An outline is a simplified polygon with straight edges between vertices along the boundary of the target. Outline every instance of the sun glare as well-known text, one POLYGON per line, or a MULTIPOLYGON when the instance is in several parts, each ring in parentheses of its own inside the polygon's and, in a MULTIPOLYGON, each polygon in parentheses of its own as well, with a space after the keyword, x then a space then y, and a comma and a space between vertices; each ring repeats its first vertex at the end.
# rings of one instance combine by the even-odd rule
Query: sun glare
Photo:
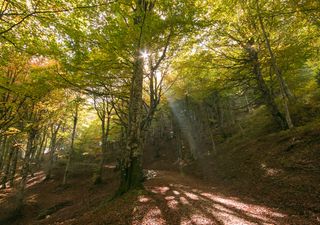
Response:
POLYGON ((147 59, 149 57, 149 53, 145 50, 141 52, 141 56, 143 59, 147 59))

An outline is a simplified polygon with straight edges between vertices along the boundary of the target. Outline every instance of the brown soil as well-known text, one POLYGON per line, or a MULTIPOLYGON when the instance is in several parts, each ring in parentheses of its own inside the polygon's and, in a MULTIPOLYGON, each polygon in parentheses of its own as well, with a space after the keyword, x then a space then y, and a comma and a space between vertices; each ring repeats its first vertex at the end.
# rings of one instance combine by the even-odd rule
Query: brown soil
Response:
MULTIPOLYGON (((132 192, 113 200, 107 202, 115 191, 117 186, 114 171, 106 169, 105 183, 94 187, 90 178, 90 173, 84 168, 78 168, 78 173, 73 175, 67 188, 61 188, 59 179, 46 182, 35 182, 27 190, 27 203, 23 212, 23 216, 11 224, 31 225, 42 224, 116 224, 148 225, 165 224, 171 225, 186 224, 232 224, 236 225, 243 224, 314 224, 318 222, 315 218, 306 217, 301 215, 292 215, 290 211, 269 207, 260 203, 259 199, 239 197, 223 186, 210 184, 201 180, 172 171, 155 171, 155 176, 145 183, 146 190, 132 192), (43 210, 67 201, 73 203, 40 220, 36 219, 43 210)), ((12 197, 11 193, 1 199, 1 208, 6 207, 3 203, 12 197)), ((63 171, 56 170, 56 175, 63 171)))
MULTIPOLYGON (((65 221, 73 220, 96 207, 106 199, 111 196, 117 186, 117 182, 112 168, 106 168, 104 175, 104 183, 97 185, 93 185, 92 173, 93 169, 91 165, 81 164, 74 167, 66 186, 61 186, 64 166, 60 166, 53 171, 53 179, 46 181, 44 181, 43 171, 39 171, 34 177, 29 179, 26 194, 26 203, 22 212, 22 217, 15 220, 7 221, 6 224, 22 225, 47 224, 59 224, 60 221, 63 225, 65 221), (40 219, 42 215, 48 213, 44 219, 40 219), (53 213, 49 213, 51 209, 53 213)), ((9 190, 0 190, 0 208, 4 210, 0 214, 0 224, 4 223, 3 219, 10 217, 14 207, 13 202, 14 202, 15 190, 9 190)), ((69 224, 68 222, 64 224, 69 224)))

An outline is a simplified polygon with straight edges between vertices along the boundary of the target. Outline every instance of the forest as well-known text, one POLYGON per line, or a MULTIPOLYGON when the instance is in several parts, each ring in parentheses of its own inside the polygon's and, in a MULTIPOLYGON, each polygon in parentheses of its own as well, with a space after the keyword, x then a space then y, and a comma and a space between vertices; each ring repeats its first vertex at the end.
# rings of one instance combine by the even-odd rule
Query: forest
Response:
POLYGON ((0 0, 0 224, 25 225, 69 224, 80 225, 210 225, 320 224, 320 0, 87 0, 0 0))

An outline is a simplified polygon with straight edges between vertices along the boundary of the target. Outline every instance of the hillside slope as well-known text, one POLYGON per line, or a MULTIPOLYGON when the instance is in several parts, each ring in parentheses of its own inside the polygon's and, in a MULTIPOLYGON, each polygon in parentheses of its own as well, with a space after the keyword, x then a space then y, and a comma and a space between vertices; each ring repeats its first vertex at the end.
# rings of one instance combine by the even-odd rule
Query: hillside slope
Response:
POLYGON ((58 164, 52 180, 43 182, 43 172, 39 171, 34 177, 29 179, 27 192, 26 203, 22 216, 9 220, 2 220, 10 217, 10 208, 13 201, 14 191, 9 189, 0 191, 0 201, 1 211, 0 218, 1 224, 27 225, 42 224, 115 224, 158 225, 199 224, 314 224, 320 224, 320 129, 316 124, 310 126, 273 134, 249 141, 238 138, 229 141, 219 146, 217 154, 208 156, 204 155, 188 165, 179 166, 174 151, 174 143, 169 141, 161 144, 161 154, 159 158, 146 162, 146 166, 151 175, 145 183, 146 190, 130 192, 118 198, 108 201, 114 194, 118 185, 118 173, 114 172, 111 165, 106 165, 103 184, 94 186, 92 178, 95 164, 79 163, 75 165, 70 175, 69 186, 62 188, 60 179, 64 166, 58 164))
POLYGON ((257 198, 264 204, 288 210, 289 208, 292 214, 301 215, 308 217, 320 218, 320 127, 318 123, 304 127, 297 128, 291 131, 287 131, 268 135, 252 140, 242 140, 238 138, 229 141, 218 147, 218 154, 210 156, 204 156, 185 169, 188 172, 202 178, 220 183, 229 188, 240 195, 257 198))

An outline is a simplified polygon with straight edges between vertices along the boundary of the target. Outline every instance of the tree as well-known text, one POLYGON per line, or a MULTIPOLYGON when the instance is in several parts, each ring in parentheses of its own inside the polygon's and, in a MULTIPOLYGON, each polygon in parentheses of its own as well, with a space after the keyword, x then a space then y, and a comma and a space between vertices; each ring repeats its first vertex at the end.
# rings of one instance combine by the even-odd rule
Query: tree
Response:
POLYGON ((76 135, 77 125, 78 125, 79 109, 81 101, 81 100, 80 96, 78 96, 73 100, 72 104, 74 108, 73 109, 72 115, 73 123, 72 127, 71 140, 70 147, 67 158, 67 161, 63 178, 62 185, 66 185, 68 173, 69 173, 70 167, 74 152, 74 143, 76 135))
POLYGON ((94 97, 94 107, 101 122, 101 151, 102 155, 101 160, 98 171, 96 175, 94 183, 96 184, 102 182, 102 173, 104 164, 106 159, 106 155, 108 148, 108 141, 110 129, 111 122, 111 118, 113 111, 113 106, 110 101, 112 99, 107 97, 98 98, 94 97))

